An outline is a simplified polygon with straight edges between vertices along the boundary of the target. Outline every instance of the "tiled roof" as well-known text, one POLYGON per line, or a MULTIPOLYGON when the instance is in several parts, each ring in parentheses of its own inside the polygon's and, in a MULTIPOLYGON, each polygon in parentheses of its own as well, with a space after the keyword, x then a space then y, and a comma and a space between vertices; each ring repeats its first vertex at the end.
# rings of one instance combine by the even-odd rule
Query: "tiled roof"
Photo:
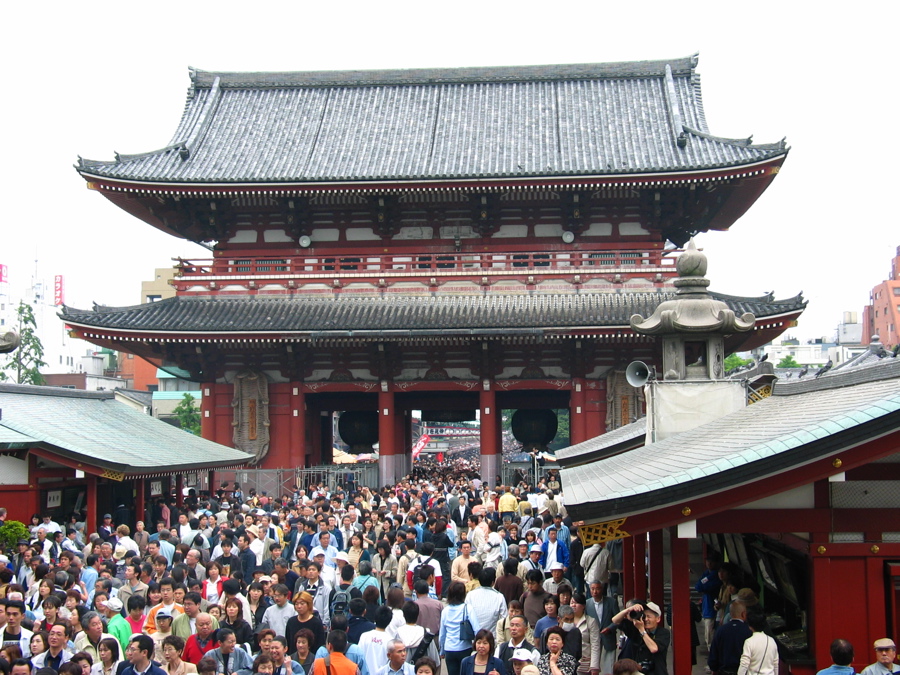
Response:
MULTIPOLYGON (((59 315, 66 323, 123 330, 181 332, 304 332, 325 334, 350 331, 359 336, 387 331, 402 331, 418 334, 428 331, 444 334, 454 331, 504 331, 538 332, 543 329, 616 326, 627 327, 630 316, 636 312, 648 316, 658 304, 674 297, 674 293, 652 291, 517 295, 506 294, 395 296, 364 297, 343 295, 327 297, 293 296, 176 296, 158 302, 120 308, 97 306, 91 311, 64 307, 59 315)), ((800 312, 807 304, 800 296, 777 302, 767 297, 734 299, 722 295, 727 303, 762 318, 800 312)))
POLYGON ((79 171, 87 175, 134 181, 172 183, 289 183, 390 180, 423 180, 629 174, 686 171, 745 165, 785 155, 785 143, 755 145, 748 139, 726 139, 710 136, 704 115, 695 57, 665 61, 520 67, 296 73, 214 73, 191 71, 192 84, 182 119, 168 147, 137 155, 117 155, 115 161, 79 160, 79 171))
POLYGON ((775 395, 700 427, 624 453, 562 471, 567 507, 573 518, 591 520, 627 516, 714 493, 769 476, 813 460, 821 453, 833 452, 822 442, 848 431, 846 444, 856 444, 870 435, 900 428, 900 359, 861 379, 850 373, 848 383, 837 377, 826 387, 822 377, 816 390, 790 394, 775 395))
POLYGON ((556 451, 555 456, 562 466, 569 466, 604 457, 632 448, 643 443, 646 433, 646 418, 642 418, 636 421, 582 442, 556 451))
POLYGON ((90 392, 48 387, 0 384, 0 408, 3 412, 0 428, 0 443, 6 442, 10 432, 30 437, 32 442, 63 456, 89 465, 133 475, 183 471, 204 467, 242 466, 251 457, 246 453, 200 438, 138 411, 126 404, 115 400, 113 392, 90 392))

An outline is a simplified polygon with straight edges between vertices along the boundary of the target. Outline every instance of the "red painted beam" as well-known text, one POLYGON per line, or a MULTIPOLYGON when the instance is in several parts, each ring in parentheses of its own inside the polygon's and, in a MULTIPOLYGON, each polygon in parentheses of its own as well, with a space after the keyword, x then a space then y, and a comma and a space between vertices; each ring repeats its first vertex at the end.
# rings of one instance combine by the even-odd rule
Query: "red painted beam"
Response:
MULTIPOLYGON (((88 474, 99 476, 104 473, 104 469, 71 459, 53 452, 53 451, 42 448, 31 448, 30 452, 33 456, 43 458, 73 469, 80 470, 88 474)), ((35 472, 44 471, 41 469, 34 469, 35 472)))
POLYGON ((858 467, 846 472, 846 477, 847 481, 900 481, 900 463, 874 463, 858 467))

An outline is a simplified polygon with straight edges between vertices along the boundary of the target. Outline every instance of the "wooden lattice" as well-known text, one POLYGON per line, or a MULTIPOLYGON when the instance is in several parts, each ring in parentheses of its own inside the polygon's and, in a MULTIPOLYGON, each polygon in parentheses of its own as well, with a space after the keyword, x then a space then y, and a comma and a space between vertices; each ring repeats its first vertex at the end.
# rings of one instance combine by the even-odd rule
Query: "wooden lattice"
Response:
POLYGON ((748 404, 752 404, 772 395, 773 389, 772 384, 767 384, 755 390, 751 389, 748 396, 748 404))
POLYGON ((627 518, 623 518, 605 522, 590 524, 584 524, 579 526, 579 535, 585 547, 615 539, 618 539, 630 536, 626 531, 620 529, 625 522, 627 518))
POLYGON ((124 473, 111 470, 104 470, 99 477, 120 482, 124 481, 124 473))

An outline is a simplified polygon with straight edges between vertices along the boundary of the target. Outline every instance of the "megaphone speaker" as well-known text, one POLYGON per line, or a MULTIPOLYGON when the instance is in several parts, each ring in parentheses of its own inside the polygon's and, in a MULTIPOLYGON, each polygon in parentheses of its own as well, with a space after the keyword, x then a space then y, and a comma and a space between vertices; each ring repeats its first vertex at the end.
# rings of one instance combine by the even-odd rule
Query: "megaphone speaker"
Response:
POLYGON ((649 381, 650 375, 650 371, 647 365, 641 361, 634 361, 627 366, 625 373, 626 379, 629 384, 634 387, 642 387, 649 381))

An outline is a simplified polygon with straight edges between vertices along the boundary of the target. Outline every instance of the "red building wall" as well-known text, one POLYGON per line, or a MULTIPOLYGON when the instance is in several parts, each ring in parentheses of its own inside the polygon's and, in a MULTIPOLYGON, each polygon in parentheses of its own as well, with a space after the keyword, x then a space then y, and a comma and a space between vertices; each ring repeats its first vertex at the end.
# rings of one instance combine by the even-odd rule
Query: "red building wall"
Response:
POLYGON ((871 340, 873 335, 878 335, 882 343, 890 348, 900 343, 900 246, 897 247, 897 255, 891 260, 891 268, 888 279, 873 288, 870 295, 870 304, 864 308, 863 317, 863 343, 867 345, 871 340))

